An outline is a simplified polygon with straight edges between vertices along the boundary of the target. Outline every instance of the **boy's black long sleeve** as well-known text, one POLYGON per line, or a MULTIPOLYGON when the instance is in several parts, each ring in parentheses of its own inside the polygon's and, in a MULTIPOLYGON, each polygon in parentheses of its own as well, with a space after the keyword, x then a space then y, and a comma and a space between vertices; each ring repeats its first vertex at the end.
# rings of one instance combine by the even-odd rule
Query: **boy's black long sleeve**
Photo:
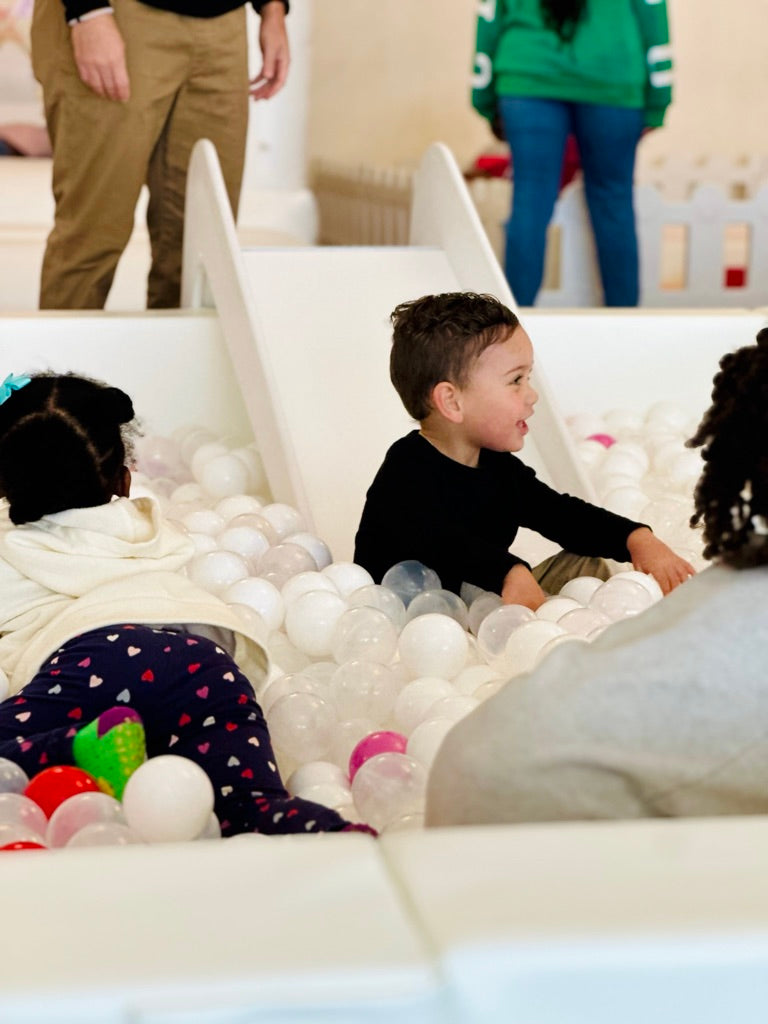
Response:
POLYGON ((520 526, 528 527, 575 553, 628 561, 627 536, 642 525, 546 486, 515 455, 482 450, 477 468, 467 467, 445 456, 415 430, 391 446, 369 490, 356 539, 354 560, 366 568, 378 583, 391 565, 407 559, 416 559, 437 572, 444 587, 458 593, 464 581, 499 594, 508 571, 523 560, 508 552, 520 526))

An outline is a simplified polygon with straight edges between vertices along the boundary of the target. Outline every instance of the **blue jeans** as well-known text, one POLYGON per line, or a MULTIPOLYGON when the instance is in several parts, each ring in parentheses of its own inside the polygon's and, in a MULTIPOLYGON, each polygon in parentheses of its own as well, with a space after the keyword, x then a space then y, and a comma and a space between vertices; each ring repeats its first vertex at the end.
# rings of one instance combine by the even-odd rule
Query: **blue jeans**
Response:
POLYGON ((512 153, 514 190, 511 214, 507 224, 505 266, 506 275, 517 302, 524 306, 533 304, 542 282, 547 228, 558 195, 565 144, 569 133, 577 139, 583 171, 585 194, 594 233, 606 306, 637 306, 639 294, 638 251, 633 202, 633 178, 636 147, 643 130, 643 111, 638 109, 522 97, 501 96, 498 106, 512 153))

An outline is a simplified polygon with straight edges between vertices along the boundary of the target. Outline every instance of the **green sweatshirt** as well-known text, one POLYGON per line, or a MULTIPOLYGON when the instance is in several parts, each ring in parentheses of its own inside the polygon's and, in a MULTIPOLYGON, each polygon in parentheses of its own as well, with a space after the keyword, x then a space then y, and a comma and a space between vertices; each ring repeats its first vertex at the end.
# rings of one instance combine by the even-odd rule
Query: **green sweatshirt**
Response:
POLYGON ((473 106, 490 121, 496 116, 497 96, 521 96, 644 109, 646 126, 660 127, 671 98, 672 60, 665 0, 588 0, 584 14, 571 41, 562 41, 556 32, 546 26, 538 0, 479 0, 476 53, 472 98, 473 106))

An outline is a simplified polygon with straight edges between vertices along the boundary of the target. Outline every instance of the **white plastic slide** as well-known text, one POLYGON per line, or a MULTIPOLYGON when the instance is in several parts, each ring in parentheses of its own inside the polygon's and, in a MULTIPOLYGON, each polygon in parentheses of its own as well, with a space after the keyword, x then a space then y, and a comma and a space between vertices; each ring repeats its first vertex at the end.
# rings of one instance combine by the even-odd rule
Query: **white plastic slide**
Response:
MULTIPOLYGON (((328 542, 336 559, 349 558, 366 490, 389 445, 412 426, 389 380, 390 312, 398 302, 440 291, 469 290, 492 292, 513 308, 515 304, 450 152, 440 143, 429 148, 416 176, 410 246, 343 248, 313 247, 240 249, 213 146, 203 140, 193 150, 187 192, 182 305, 195 307, 208 302, 216 307, 275 499, 298 506, 314 530, 328 542)), ((536 411, 536 440, 528 438, 524 458, 547 480, 559 488, 591 499, 592 493, 552 399, 539 360, 535 380, 540 396, 536 411)))

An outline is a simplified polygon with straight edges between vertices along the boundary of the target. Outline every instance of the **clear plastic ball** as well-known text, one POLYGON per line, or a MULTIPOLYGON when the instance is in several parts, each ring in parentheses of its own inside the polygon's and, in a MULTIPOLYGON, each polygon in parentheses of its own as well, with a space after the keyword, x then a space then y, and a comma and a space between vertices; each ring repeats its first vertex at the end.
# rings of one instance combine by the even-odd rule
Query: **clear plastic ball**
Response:
POLYGON ((423 813, 427 778, 426 768, 412 757, 401 753, 382 753, 366 761, 358 770, 352 783, 352 793, 355 805, 362 818, 379 831, 385 830, 388 825, 410 814, 423 813))
POLYGON ((285 621, 285 631, 291 643, 306 654, 316 658, 328 656, 331 652, 332 639, 337 622, 346 610, 346 603, 340 595, 324 591, 311 591, 299 597, 287 607, 285 621))
POLYGON ((213 809, 214 799, 213 787, 207 775, 200 766, 188 759, 174 755, 159 755, 146 761, 135 770, 128 780, 123 795, 123 810, 127 824, 147 843, 182 841, 194 839, 205 826, 213 809))
POLYGON ((508 639, 522 624, 535 620, 535 613, 526 606, 515 604, 504 604, 487 614, 482 621, 477 634, 478 646, 483 656, 491 663, 502 657, 508 639))
POLYGON ((34 801, 16 791, 2 791, 0 795, 0 824, 18 824, 33 831, 38 833, 41 837, 45 837, 47 825, 47 818, 40 806, 34 801))
POLYGON ((189 564, 187 571, 190 579, 194 584, 215 594, 221 594, 234 583, 248 577, 250 573, 248 564, 242 557, 231 552, 223 551, 213 551, 208 553, 196 556, 189 564))
POLYGON ((199 425, 187 425, 173 431, 172 438, 179 444, 179 452, 184 463, 189 466, 193 456, 200 446, 216 441, 213 433, 199 425))
POLYGON ((378 584, 369 584, 352 591, 348 598, 349 608, 360 607, 371 607, 383 612, 389 617, 398 632, 401 630, 406 620, 406 609, 400 597, 388 588, 378 584))
POLYGON ((565 632, 561 635, 554 637, 542 646, 534 663, 534 667, 538 666, 555 648, 567 644, 582 644, 588 642, 588 638, 565 632))
POLYGON ((407 609, 407 620, 409 621, 420 615, 431 613, 446 615, 455 619, 465 631, 468 627, 468 609, 463 600, 453 592, 443 589, 433 589, 420 592, 412 599, 407 609))
POLYGON ((400 659, 413 676, 435 676, 451 680, 466 664, 469 646, 466 632, 455 620, 445 615, 429 613, 420 616, 405 625, 400 635, 398 648, 400 659))
POLYGON ((471 602, 468 612, 468 626, 473 635, 477 637, 481 625, 487 616, 502 605, 502 600, 500 595, 487 591, 483 591, 471 602))
POLYGON ((309 761, 297 768, 287 779, 285 785, 288 792, 295 797, 303 797, 308 789, 324 784, 332 784, 348 787, 349 783, 348 777, 344 770, 334 763, 327 761, 309 761))
POLYGON ((4 758, 0 758, 0 793, 22 793, 29 782, 29 778, 20 766, 11 760, 4 758))
POLYGON ((650 574, 635 570, 627 570, 615 574, 611 578, 612 580, 627 579, 636 582, 645 587, 654 602, 661 600, 663 596, 663 592, 660 586, 654 577, 650 574))
POLYGON ((311 570, 306 572, 302 572, 291 578, 283 585, 281 592, 286 608, 290 606, 295 600, 304 594, 313 591, 325 591, 338 595, 338 590, 332 580, 318 571, 311 570))
POLYGON ((323 759, 332 746, 337 718, 332 703, 313 693, 295 692, 278 699, 271 707, 268 718, 271 737, 275 746, 299 764, 323 759))
POLYGON ((301 573, 316 570, 316 564, 311 554, 302 546, 286 542, 281 542, 265 552, 258 564, 258 574, 274 583, 277 588, 281 589, 288 580, 301 573))
POLYGON ((565 614, 569 611, 582 607, 575 599, 559 596, 548 598, 537 610, 535 614, 537 619, 556 622, 565 614))
POLYGON ((307 532, 297 532, 286 537, 286 541, 304 547, 312 557, 318 569, 321 570, 332 563, 332 558, 330 550, 326 543, 314 535, 307 532))
POLYGON ((228 527, 232 528, 247 527, 259 530, 267 539, 270 545, 276 545, 279 540, 277 533, 271 523, 259 513, 251 512, 238 514, 228 521, 228 527))
POLYGON ((87 825, 110 823, 126 824, 126 819, 119 801, 102 792, 84 792, 68 798, 56 808, 47 824, 46 837, 47 846, 55 848, 64 847, 75 834, 87 825))
POLYGON ((184 473, 184 467, 178 443, 173 439, 150 435, 138 439, 136 443, 136 455, 138 468, 150 478, 165 477, 176 478, 184 473))
MULTIPOLYGON (((352 719, 339 722, 336 728, 329 758, 348 775, 350 771, 350 757, 362 739, 377 731, 377 724, 369 719, 352 719)), ((405 740, 400 750, 405 750, 405 740)))
POLYGON ((442 585, 437 573, 415 560, 404 560, 389 568, 382 578, 382 585, 392 590, 399 596, 406 608, 414 597, 425 590, 434 589, 441 589, 442 585))
POLYGON ((626 578, 620 579, 612 578, 604 583, 592 596, 589 607, 600 612, 612 621, 617 621, 640 613, 650 606, 654 602, 647 588, 640 583, 626 578))
POLYGON ((270 632, 279 629, 284 620, 285 610, 283 599, 279 590, 269 581, 260 577, 247 577, 237 581, 223 591, 221 596, 224 601, 229 604, 235 603, 247 606, 259 614, 270 632))
POLYGON ((349 661, 339 667, 330 681, 330 692, 340 720, 368 719, 377 722, 383 722, 392 712, 400 687, 397 679, 386 665, 365 661, 349 661))
POLYGON ((118 822, 96 822, 85 826, 73 834, 66 844, 66 848, 78 848, 98 846, 122 846, 142 843, 139 835, 126 824, 118 822))
POLYGON ((604 628, 611 624, 611 620, 596 609, 589 607, 582 607, 571 611, 562 616, 558 623, 565 631, 574 636, 588 638, 595 630, 604 628))
POLYGON ((389 618, 385 613, 374 608, 359 607, 346 610, 337 621, 331 640, 331 652, 336 662, 340 665, 351 661, 369 661, 385 665, 393 658, 398 646, 398 632, 389 618))
POLYGON ((328 685, 317 679, 300 671, 285 674, 270 682, 260 694, 259 703, 265 715, 269 716, 272 708, 277 701, 288 695, 296 693, 308 693, 326 700, 329 696, 328 685))

